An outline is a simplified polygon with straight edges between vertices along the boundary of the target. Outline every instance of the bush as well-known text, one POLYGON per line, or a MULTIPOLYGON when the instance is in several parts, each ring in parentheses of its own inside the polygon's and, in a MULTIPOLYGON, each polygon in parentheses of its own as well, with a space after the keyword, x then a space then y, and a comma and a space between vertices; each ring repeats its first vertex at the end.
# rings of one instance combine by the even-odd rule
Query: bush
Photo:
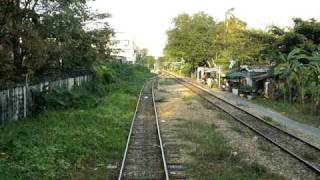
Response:
POLYGON ((181 68, 181 71, 182 75, 189 77, 191 73, 192 69, 192 65, 188 64, 184 64, 181 68))
POLYGON ((139 76, 144 76, 149 73, 149 70, 143 66, 111 63, 108 64, 104 63, 100 63, 95 65, 94 70, 94 80, 90 82, 84 84, 69 91, 66 87, 57 87, 50 89, 50 91, 46 93, 34 93, 36 101, 35 103, 36 105, 34 112, 40 112, 47 109, 63 109, 71 107, 84 107, 88 108, 97 106, 101 102, 101 98, 105 95, 113 90, 118 89, 126 93, 131 94, 135 94, 137 89, 136 85, 138 80, 145 80, 139 76), (120 88, 127 84, 127 88, 120 88))

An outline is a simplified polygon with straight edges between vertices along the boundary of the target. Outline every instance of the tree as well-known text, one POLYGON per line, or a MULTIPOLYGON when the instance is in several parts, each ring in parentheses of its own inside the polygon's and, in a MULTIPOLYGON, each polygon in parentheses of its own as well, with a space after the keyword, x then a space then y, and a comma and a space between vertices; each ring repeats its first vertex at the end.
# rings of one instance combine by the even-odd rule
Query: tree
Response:
POLYGON ((142 49, 138 49, 137 54, 137 63, 143 65, 144 64, 144 60, 145 58, 148 54, 148 49, 144 48, 142 49))
POLYGON ((97 29, 88 29, 86 24, 99 20, 104 21, 111 16, 108 14, 96 14, 91 12, 86 3, 86 0, 71 0, 67 1, 63 0, 2 0, 0 6, 0 52, 1 60, 0 74, 7 76, 11 73, 15 73, 12 76, 18 77, 27 74, 41 73, 53 68, 56 71, 68 69, 85 68, 90 69, 94 61, 108 57, 110 53, 110 49, 107 45, 111 36, 113 35, 113 31, 106 22, 97 29))
POLYGON ((139 49, 137 55, 137 63, 141 65, 145 66, 151 69, 155 68, 154 67, 154 65, 156 61, 155 57, 153 56, 148 55, 148 49, 144 48, 143 49, 139 49))
POLYGON ((233 16, 232 9, 226 12, 226 19, 221 22, 215 22, 212 17, 202 12, 194 14, 195 15, 182 14, 173 19, 174 27, 167 31, 168 41, 164 51, 166 56, 173 61, 183 61, 195 67, 199 62, 208 61, 213 61, 212 64, 217 64, 222 65, 222 67, 226 69, 228 68, 230 59, 236 60, 238 64, 256 64, 258 63, 263 64, 267 63, 261 55, 261 53, 274 39, 270 33, 256 30, 248 29, 245 22, 233 16))
POLYGON ((215 56, 214 47, 213 43, 212 38, 215 32, 216 24, 212 17, 202 12, 195 14, 191 16, 187 14, 182 14, 176 17, 173 21, 174 27, 167 32, 168 37, 168 41, 165 49, 165 53, 170 56, 170 57, 179 61, 183 59, 188 63, 195 65, 202 61, 211 59, 215 56))

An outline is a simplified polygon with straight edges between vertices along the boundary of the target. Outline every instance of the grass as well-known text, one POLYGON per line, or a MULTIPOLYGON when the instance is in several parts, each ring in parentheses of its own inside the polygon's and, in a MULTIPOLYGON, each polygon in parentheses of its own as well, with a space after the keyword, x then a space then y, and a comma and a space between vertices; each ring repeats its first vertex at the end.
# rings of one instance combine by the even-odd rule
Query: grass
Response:
POLYGON ((234 155, 231 148, 227 143, 224 137, 219 133, 215 131, 216 127, 215 125, 209 125, 205 123, 188 121, 184 124, 179 126, 183 127, 184 131, 180 133, 180 136, 186 140, 191 142, 196 145, 196 150, 190 153, 192 160, 187 166, 186 170, 191 179, 219 179, 223 180, 225 179, 232 180, 232 179, 236 180, 259 179, 284 179, 277 175, 273 174, 269 172, 262 166, 258 164, 248 164, 247 162, 241 161, 243 155, 241 154, 234 155))
POLYGON ((251 101, 253 102, 260 105, 267 107, 276 111, 298 122, 318 127, 320 126, 320 116, 318 115, 313 114, 307 109, 308 105, 305 105, 305 107, 303 107, 299 104, 294 104, 286 103, 282 101, 275 101, 262 98, 258 98, 254 100, 251 101))
POLYGON ((159 85, 173 85, 177 83, 172 79, 160 79, 159 81, 159 85))
POLYGON ((146 71, 138 67, 130 67, 124 66, 123 68, 131 71, 130 78, 126 76, 121 77, 120 74, 124 73, 122 68, 114 68, 116 74, 120 76, 117 81, 111 84, 105 84, 108 89, 103 96, 90 95, 100 99, 99 103, 93 98, 82 98, 84 106, 73 106, 59 110, 52 108, 45 111, 34 117, 0 126, 0 179, 98 179, 105 179, 109 176, 112 176, 112 170, 108 169, 108 165, 114 165, 121 159, 127 138, 129 128, 135 107, 139 91, 145 79, 152 75, 146 71), (93 104, 91 107, 87 104, 93 104))
POLYGON ((158 103, 162 102, 166 102, 166 98, 164 97, 156 97, 155 100, 155 102, 159 102, 158 103))
POLYGON ((278 122, 274 121, 272 117, 266 116, 261 117, 264 118, 262 119, 269 123, 277 127, 281 127, 279 128, 284 127, 283 125, 278 122))

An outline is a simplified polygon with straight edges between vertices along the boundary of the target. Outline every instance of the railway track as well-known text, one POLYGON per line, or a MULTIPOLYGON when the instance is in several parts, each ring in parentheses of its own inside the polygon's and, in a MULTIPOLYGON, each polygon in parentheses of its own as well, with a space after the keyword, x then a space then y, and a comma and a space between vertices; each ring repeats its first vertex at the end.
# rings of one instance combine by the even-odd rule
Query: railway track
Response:
POLYGON ((126 179, 169 179, 166 162, 163 149, 159 126, 158 118, 154 99, 153 84, 154 80, 150 80, 145 84, 140 93, 139 98, 134 116, 132 122, 128 138, 126 147, 123 158, 119 175, 117 180, 126 179))
POLYGON ((181 83, 192 91, 223 111, 247 127, 266 139, 273 144, 277 146, 307 166, 312 170, 318 174, 320 174, 320 149, 305 141, 273 125, 259 117, 246 111, 240 107, 237 106, 218 97, 207 89, 184 78, 177 77, 177 76, 167 72, 161 71, 172 77, 177 81, 181 83))

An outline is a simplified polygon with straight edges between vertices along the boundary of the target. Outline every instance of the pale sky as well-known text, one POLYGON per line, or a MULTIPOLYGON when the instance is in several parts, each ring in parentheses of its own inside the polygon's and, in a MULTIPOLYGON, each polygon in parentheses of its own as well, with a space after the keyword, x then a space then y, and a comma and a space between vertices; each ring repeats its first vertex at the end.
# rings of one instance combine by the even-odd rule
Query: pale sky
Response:
POLYGON ((264 29, 269 25, 273 24, 284 27, 292 25, 292 17, 300 17, 304 19, 314 18, 320 21, 320 0, 96 0, 89 4, 92 9, 112 14, 112 17, 109 21, 110 25, 117 32, 124 32, 133 36, 139 48, 148 48, 149 54, 157 57, 162 55, 162 51, 166 43, 166 32, 172 25, 171 23, 173 18, 182 13, 187 13, 191 14, 202 11, 212 16, 217 20, 223 20, 225 11, 233 7, 235 16, 248 23, 249 27, 264 29))

